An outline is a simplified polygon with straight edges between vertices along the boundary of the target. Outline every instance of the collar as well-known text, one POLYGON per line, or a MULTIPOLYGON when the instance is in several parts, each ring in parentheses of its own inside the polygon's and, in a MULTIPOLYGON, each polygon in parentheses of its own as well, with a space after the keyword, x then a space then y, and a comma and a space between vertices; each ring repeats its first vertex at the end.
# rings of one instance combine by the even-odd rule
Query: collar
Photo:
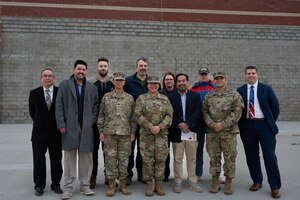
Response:
MULTIPOLYGON (((258 81, 257 81, 253 84, 254 88, 257 88, 258 84, 258 81)), ((249 90, 252 85, 248 83, 247 84, 247 87, 249 90)))
MULTIPOLYGON (((54 88, 53 84, 50 88, 48 88, 51 94, 52 93, 53 93, 54 88)), ((47 87, 46 89, 43 85, 43 91, 46 92, 46 91, 47 87)))
POLYGON ((144 80, 140 80, 137 76, 137 72, 136 71, 133 78, 138 81, 142 82, 146 82, 148 78, 148 76, 146 73, 146 78, 144 80))
POLYGON ((96 79, 101 82, 106 82, 110 81, 111 78, 107 75, 104 79, 101 79, 101 76, 98 74, 97 73, 96 79))
POLYGON ((125 95, 124 90, 123 90, 122 94, 121 92, 119 97, 114 89, 112 95, 114 98, 118 98, 126 96, 125 95))
POLYGON ((178 91, 180 90, 177 90, 180 95, 184 95, 187 94, 188 90, 186 90, 183 94, 178 91))

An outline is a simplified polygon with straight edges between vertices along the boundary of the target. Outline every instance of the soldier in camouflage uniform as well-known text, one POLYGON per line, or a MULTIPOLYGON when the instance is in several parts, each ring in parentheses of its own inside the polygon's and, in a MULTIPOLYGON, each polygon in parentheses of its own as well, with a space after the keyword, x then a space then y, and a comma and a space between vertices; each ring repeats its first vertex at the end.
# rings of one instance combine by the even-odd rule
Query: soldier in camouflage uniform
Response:
POLYGON ((241 114, 244 104, 240 94, 226 87, 227 81, 224 72, 219 72, 213 75, 216 85, 216 90, 207 94, 203 106, 203 111, 204 119, 207 125, 207 131, 206 148, 210 158, 210 172, 212 175, 212 185, 210 189, 210 193, 217 193, 220 188, 219 181, 219 177, 221 170, 221 156, 223 152, 224 160, 225 161, 223 166, 225 178, 224 193, 228 195, 233 194, 232 183, 233 177, 234 179, 236 167, 235 162, 237 154, 237 141, 236 136, 239 132, 237 124, 241 116, 241 114))
POLYGON ((153 196, 154 191, 161 196, 165 195, 164 190, 161 185, 161 181, 164 179, 164 175, 165 163, 169 150, 168 145, 168 128, 172 122, 173 109, 169 100, 166 96, 159 93, 158 92, 160 85, 158 77, 154 76, 149 76, 148 79, 148 85, 147 85, 149 92, 138 97, 134 113, 138 124, 140 125, 140 149, 142 157, 143 163, 143 178, 147 185, 145 192, 146 196, 153 196), (153 176, 155 180, 155 188, 153 192, 153 176))
POLYGON ((114 196, 116 189, 115 181, 119 176, 120 184, 120 190, 123 194, 127 195, 131 193, 126 184, 126 178, 128 175, 127 169, 129 156, 131 153, 131 143, 134 139, 134 134, 136 130, 136 122, 132 118, 135 103, 133 97, 122 90, 125 83, 125 76, 122 72, 117 72, 113 74, 114 76, 113 83, 115 87, 114 91, 105 94, 101 102, 98 120, 98 125, 100 136, 100 140, 104 142, 105 165, 106 175, 109 182, 109 186, 105 196, 114 196))

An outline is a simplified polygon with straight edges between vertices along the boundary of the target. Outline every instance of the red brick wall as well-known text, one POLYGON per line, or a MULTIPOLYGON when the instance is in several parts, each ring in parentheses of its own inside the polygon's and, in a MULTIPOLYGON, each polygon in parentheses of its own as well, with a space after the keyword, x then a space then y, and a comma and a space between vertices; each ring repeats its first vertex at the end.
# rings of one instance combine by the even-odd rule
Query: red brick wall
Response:
POLYGON ((160 21, 189 22, 219 23, 240 24, 255 24, 278 25, 300 25, 300 1, 294 0, 208 0, 158 0, 152 1, 130 0, 87 0, 83 1, 75 0, 44 0, 40 1, 36 0, 8 0, 0 2, 3 16, 45 17, 58 18, 81 18, 104 19, 133 20, 160 21), (87 8, 71 8, 75 5, 85 5, 90 6, 87 8), (149 8, 151 11, 143 11, 144 8, 149 8), (102 6, 109 6, 104 11, 102 6), (26 2, 26 6, 19 4, 26 2), (17 4, 11 5, 8 4, 13 2, 17 4), (57 5, 61 8, 52 8, 57 5), (40 3, 48 3, 47 5, 40 3))

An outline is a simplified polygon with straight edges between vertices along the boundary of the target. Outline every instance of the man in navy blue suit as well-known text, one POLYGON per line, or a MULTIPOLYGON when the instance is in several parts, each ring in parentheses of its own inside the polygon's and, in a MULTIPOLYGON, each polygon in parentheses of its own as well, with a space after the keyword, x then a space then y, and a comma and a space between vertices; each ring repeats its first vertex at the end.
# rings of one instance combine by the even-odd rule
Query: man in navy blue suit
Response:
POLYGON ((275 122, 277 120, 279 113, 279 103, 275 94, 271 86, 258 82, 258 69, 254 66, 248 66, 245 70, 245 74, 247 83, 237 89, 244 101, 245 105, 239 124, 241 138, 244 146, 248 168, 249 168, 250 175, 253 181, 253 185, 248 189, 251 191, 256 191, 262 188, 262 183, 263 179, 261 169, 259 150, 259 144, 260 144, 262 151, 269 184, 271 189, 271 196, 276 199, 280 199, 280 194, 279 190, 281 186, 281 181, 277 158, 275 153, 276 143, 276 135, 278 132, 278 128, 275 122))
POLYGON ((202 188, 197 184, 198 178, 195 171, 196 165, 196 156, 198 141, 194 140, 182 140, 182 134, 186 134, 190 132, 197 133, 197 138, 204 138, 199 134, 205 134, 200 130, 204 130, 200 123, 203 119, 202 111, 202 103, 198 93, 188 90, 188 83, 189 79, 188 75, 183 73, 176 74, 176 83, 177 91, 173 92, 168 96, 172 105, 174 111, 173 116, 172 124, 169 130, 170 135, 169 136, 170 140, 172 143, 174 158, 174 180, 175 184, 173 189, 175 193, 182 193, 183 170, 183 166, 182 168, 184 154, 185 152, 186 157, 188 180, 189 184, 188 188, 195 192, 202 192, 202 188))

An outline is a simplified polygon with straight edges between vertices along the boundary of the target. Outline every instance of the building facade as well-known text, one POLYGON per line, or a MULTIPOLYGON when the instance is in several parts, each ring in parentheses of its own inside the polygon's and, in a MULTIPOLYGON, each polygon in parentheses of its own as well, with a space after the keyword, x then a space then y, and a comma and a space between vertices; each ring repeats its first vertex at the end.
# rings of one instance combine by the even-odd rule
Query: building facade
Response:
POLYGON ((87 75, 90 79, 95 75, 98 57, 105 56, 110 60, 111 72, 122 71, 127 75, 133 74, 135 70, 135 62, 138 57, 144 56, 149 58, 149 73, 162 77, 164 72, 169 70, 176 73, 184 72, 190 75, 191 82, 196 81, 198 69, 204 66, 209 68, 212 72, 225 71, 228 75, 228 79, 231 87, 235 88, 244 83, 244 68, 248 65, 254 65, 259 68, 260 80, 272 85, 280 101, 281 109, 279 120, 300 121, 300 91, 298 75, 300 75, 300 1, 292 0, 287 1, 283 0, 242 0, 238 1, 232 0, 157 0, 153 1, 125 0, 104 1, 88 0, 83 1, 53 0, 36 1, 32 0, 9 0, 0 2, 0 38, 1 56, 0 64, 1 68, 0 91, 0 123, 26 123, 30 122, 28 111, 28 96, 30 89, 40 85, 40 71, 45 67, 52 67, 56 75, 56 86, 62 80, 67 79, 72 73, 74 60, 82 59, 88 62, 88 71, 87 75))

